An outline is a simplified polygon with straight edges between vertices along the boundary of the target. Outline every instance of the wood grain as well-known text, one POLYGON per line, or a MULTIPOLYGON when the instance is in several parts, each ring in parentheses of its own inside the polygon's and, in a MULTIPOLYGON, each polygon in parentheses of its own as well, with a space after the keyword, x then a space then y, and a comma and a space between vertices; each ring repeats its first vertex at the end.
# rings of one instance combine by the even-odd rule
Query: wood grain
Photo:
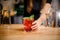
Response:
POLYGON ((7 24, 3 25, 4 24, 0 25, 0 40, 60 40, 60 28, 58 27, 59 28, 46 27, 40 27, 40 30, 37 30, 29 32, 25 32, 23 29, 23 25, 21 24, 9 24, 11 25, 7 24))

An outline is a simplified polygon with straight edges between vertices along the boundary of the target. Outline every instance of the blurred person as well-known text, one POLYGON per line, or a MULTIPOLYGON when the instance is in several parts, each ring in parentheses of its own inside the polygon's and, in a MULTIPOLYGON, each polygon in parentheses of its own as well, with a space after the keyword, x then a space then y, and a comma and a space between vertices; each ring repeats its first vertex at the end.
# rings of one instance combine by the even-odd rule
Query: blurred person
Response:
MULTIPOLYGON (((39 9, 39 11, 38 12, 34 11, 36 15, 35 17, 37 17, 38 19, 35 18, 35 21, 32 23, 34 25, 31 27, 32 29, 36 29, 40 27, 43 21, 46 20, 46 15, 47 15, 49 9, 50 10, 51 7, 51 2, 52 0, 46 0, 46 2, 41 10, 41 6, 37 7, 39 3, 41 3, 41 2, 39 2, 38 0, 35 0, 36 3, 34 7, 35 7, 35 10, 37 9, 38 10, 39 9), (39 15, 39 17, 37 17, 39 15), (38 2, 39 2, 39 3, 38 2), (38 3, 38 4, 37 4, 38 3), (36 7, 37 7, 37 8, 36 7), (38 13, 39 12, 39 13, 38 13), (38 14, 38 15, 37 14, 38 14)), ((41 5, 41 4, 40 5, 41 5)))
POLYGON ((25 8, 24 12, 26 12, 22 15, 25 17, 28 17, 32 14, 34 13, 31 13, 32 8, 33 4, 32 6, 32 0, 27 0, 23 2, 25 3, 24 6, 25 7, 24 10, 25 8))
MULTIPOLYGON (((30 15, 34 14, 35 17, 34 17, 35 20, 37 20, 40 15, 40 11, 43 5, 41 5, 42 4, 42 0, 26 0, 26 1, 24 1, 25 2, 25 13, 24 13, 24 17, 29 17, 30 15), (37 14, 38 13, 38 14, 37 14)), ((44 2, 44 1, 43 2, 44 2)), ((44 4, 44 3, 43 3, 44 4)))
POLYGON ((36 29, 36 28, 41 26, 42 21, 46 20, 46 13, 48 13, 48 10, 51 8, 51 2, 52 0, 46 0, 44 1, 44 0, 27 0, 27 1, 25 1, 26 3, 25 3, 25 13, 24 13, 24 17, 29 17, 31 14, 34 14, 34 20, 36 21, 32 23, 33 24, 32 29, 36 29), (47 1, 47 2, 46 2, 47 1), (35 25, 34 24, 35 24, 35 25))

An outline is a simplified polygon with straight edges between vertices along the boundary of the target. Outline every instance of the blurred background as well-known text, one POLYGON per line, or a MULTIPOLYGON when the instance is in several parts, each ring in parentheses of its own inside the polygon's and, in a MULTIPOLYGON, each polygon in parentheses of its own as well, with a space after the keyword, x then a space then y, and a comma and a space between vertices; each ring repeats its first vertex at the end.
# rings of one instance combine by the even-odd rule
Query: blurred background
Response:
MULTIPOLYGON (((58 10, 60 10, 60 8, 59 8, 59 3, 60 3, 60 1, 59 0, 46 0, 44 1, 44 0, 26 0, 25 2, 24 0, 0 0, 0 24, 22 24, 23 20, 24 17, 30 17, 31 15, 34 15, 34 20, 37 20, 40 16, 42 14, 40 12, 41 10, 44 6, 46 3, 50 3, 51 4, 51 6, 54 11, 54 12, 52 13, 55 16, 55 19, 54 19, 54 25, 56 26, 57 24, 60 25, 60 18, 56 19, 56 15, 55 14, 56 14, 56 12, 58 12, 58 10), (57 20, 58 22, 55 21, 57 20), (38 13, 38 14, 37 14, 38 13)), ((52 22, 50 21, 51 18, 48 19, 48 21, 52 22)), ((49 23, 49 25, 52 23, 49 23)), ((58 13, 57 13, 58 14, 58 13)), ((53 17, 52 18, 53 18, 53 17)), ((53 24, 53 23, 52 24, 53 24)))
POLYGON ((22 23, 22 21, 24 10, 24 0, 0 0, 1 12, 0 14, 3 14, 1 16, 1 20, 0 24, 18 24, 22 23))
POLYGON ((60 1, 60 0, 0 0, 0 40, 34 40, 32 39, 37 40, 60 40, 60 3, 59 5, 60 1), (46 18, 48 15, 48 19, 47 17, 46 20, 45 19, 42 23, 43 26, 40 25, 40 28, 36 29, 38 30, 33 30, 26 32, 26 31, 27 30, 31 30, 28 28, 30 28, 30 22, 31 24, 32 25, 31 21, 29 22, 29 19, 31 15, 34 15, 34 20, 33 21, 37 20, 41 14, 40 12, 42 8, 43 8, 46 3, 50 3, 52 8, 50 12, 52 12, 52 13, 51 17, 49 14, 51 13, 47 13, 46 18), (26 21, 24 22, 26 26, 26 29, 25 31, 24 27, 23 23, 23 18, 24 18, 27 17, 28 19, 28 21, 26 21), (28 22, 27 25, 26 23, 27 22, 28 22), (32 4, 33 2, 33 6, 32 4))

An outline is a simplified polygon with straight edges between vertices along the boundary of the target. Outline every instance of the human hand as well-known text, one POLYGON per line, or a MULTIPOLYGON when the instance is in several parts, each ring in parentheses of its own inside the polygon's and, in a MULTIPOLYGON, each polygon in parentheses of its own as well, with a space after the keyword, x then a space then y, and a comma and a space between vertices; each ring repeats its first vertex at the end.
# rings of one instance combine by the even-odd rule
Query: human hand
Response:
POLYGON ((32 23, 33 25, 31 28, 33 29, 31 30, 38 29, 41 27, 39 26, 43 26, 41 25, 44 20, 46 19, 46 15, 48 12, 49 9, 50 11, 51 6, 48 2, 47 4, 45 4, 44 8, 40 11, 41 13, 41 15, 38 20, 37 20, 32 23))
POLYGON ((38 29, 40 26, 40 21, 38 20, 35 21, 31 24, 34 25, 30 28, 32 28, 32 30, 38 29))
POLYGON ((34 25, 30 28, 32 28, 32 30, 37 30, 38 32, 41 28, 45 28, 45 26, 40 24, 42 23, 38 20, 34 21, 32 24, 34 25))

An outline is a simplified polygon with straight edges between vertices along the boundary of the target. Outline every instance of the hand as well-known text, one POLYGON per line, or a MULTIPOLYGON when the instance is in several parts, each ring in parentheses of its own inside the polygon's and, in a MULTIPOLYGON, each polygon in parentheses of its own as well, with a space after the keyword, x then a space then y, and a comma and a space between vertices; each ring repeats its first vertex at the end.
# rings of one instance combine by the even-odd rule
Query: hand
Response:
POLYGON ((43 24, 42 26, 39 20, 37 20, 31 24, 33 24, 34 25, 30 28, 32 28, 32 30, 37 30, 38 32, 41 28, 45 28, 45 27, 43 24))
POLYGON ((43 25, 41 25, 42 23, 46 18, 46 12, 47 14, 49 9, 50 11, 51 6, 48 2, 47 5, 46 3, 44 7, 40 12, 42 13, 39 19, 32 23, 34 25, 30 28, 32 28, 32 30, 37 29, 41 28, 39 27, 43 25))
POLYGON ((31 24, 34 25, 30 28, 32 28, 32 30, 38 29, 40 27, 40 23, 39 19, 35 21, 31 24))

